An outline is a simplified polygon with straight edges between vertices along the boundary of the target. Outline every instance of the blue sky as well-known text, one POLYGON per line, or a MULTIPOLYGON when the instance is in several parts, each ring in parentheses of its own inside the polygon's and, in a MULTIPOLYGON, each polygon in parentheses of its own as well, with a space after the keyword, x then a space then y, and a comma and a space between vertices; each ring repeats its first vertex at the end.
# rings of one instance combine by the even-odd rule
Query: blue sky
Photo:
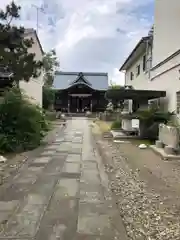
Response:
MULTIPOLYGON (((146 35, 153 22, 153 10, 154 0, 50 0, 15 0, 22 7, 22 11, 20 23, 27 27, 36 28, 36 11, 32 4, 43 7, 43 11, 39 15, 39 37, 45 52, 55 47, 60 62, 61 70, 70 71, 93 71, 108 72, 110 80, 119 84, 123 83, 124 76, 118 70, 121 65, 130 52, 141 37, 146 35)), ((3 8, 8 1, 6 0, 0 0, 0 7, 3 8)))

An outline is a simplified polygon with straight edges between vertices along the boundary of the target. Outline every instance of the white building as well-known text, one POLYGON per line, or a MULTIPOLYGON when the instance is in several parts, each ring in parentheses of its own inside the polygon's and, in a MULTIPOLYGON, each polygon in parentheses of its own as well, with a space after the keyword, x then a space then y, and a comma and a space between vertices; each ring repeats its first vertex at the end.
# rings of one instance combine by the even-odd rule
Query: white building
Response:
MULTIPOLYGON (((30 82, 20 81, 20 87, 30 99, 32 102, 42 107, 42 97, 43 79, 43 70, 42 73, 38 78, 32 78, 28 81, 30 82)), ((34 43, 31 49, 29 49, 29 52, 34 53, 35 53, 35 60, 39 60, 42 61, 43 57, 43 52, 42 47, 38 38, 36 31, 33 29, 26 29, 25 32, 25 38, 32 38, 34 41, 34 43)))
POLYGON ((167 99, 167 109, 172 112, 173 111, 179 114, 180 112, 180 30, 180 1, 172 0, 173 1, 165 0, 155 0, 155 4, 154 27, 150 32, 149 36, 142 38, 128 57, 121 67, 119 71, 125 71, 125 85, 132 85, 135 89, 156 90, 166 90, 167 99))

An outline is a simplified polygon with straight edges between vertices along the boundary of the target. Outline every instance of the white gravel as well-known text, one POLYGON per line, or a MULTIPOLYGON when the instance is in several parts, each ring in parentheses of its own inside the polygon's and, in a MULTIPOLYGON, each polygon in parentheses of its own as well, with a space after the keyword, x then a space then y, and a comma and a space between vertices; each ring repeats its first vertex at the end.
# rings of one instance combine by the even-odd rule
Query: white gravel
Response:
POLYGON ((163 201, 166 199, 162 199, 161 196, 155 193, 148 193, 146 190, 145 183, 140 180, 138 170, 132 171, 123 157, 122 158, 114 147, 109 146, 112 152, 113 160, 109 158, 109 164, 105 164, 105 170, 111 174, 111 189, 115 194, 117 198, 117 202, 119 210, 124 222, 129 238, 133 240, 180 240, 180 215, 177 211, 176 206, 167 207, 163 201))

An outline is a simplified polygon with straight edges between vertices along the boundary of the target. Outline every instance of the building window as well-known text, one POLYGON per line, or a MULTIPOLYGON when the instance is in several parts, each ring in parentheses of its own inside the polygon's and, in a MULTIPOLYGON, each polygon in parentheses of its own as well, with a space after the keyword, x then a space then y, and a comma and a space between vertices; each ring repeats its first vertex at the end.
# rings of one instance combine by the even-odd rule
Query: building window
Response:
POLYGON ((143 71, 146 71, 146 55, 144 55, 143 58, 143 71))
POLYGON ((176 93, 176 104, 177 110, 176 108, 177 114, 180 114, 180 91, 176 93))
POLYGON ((132 71, 130 74, 130 80, 132 81, 134 79, 134 75, 132 71))
POLYGON ((140 66, 139 64, 136 68, 136 72, 137 70, 136 76, 140 75, 140 66))

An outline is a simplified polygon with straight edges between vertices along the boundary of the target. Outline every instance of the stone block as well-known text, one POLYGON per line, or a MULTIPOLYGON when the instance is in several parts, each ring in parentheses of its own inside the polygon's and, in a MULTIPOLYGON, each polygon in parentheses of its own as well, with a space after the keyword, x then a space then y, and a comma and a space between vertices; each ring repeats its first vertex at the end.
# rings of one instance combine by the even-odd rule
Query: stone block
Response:
POLYGON ((174 149, 173 148, 169 146, 165 146, 164 151, 167 155, 173 155, 174 153, 174 149))
POLYGON ((132 129, 132 120, 130 119, 122 119, 122 129, 126 131, 131 131, 132 129))
POLYGON ((160 124, 159 127, 159 140, 165 145, 170 146, 174 149, 178 149, 179 148, 179 144, 180 136, 179 129, 177 127, 169 126, 164 124, 160 124))
POLYGON ((163 142, 162 142, 159 140, 157 140, 156 143, 156 147, 159 148, 163 148, 164 146, 163 142))

